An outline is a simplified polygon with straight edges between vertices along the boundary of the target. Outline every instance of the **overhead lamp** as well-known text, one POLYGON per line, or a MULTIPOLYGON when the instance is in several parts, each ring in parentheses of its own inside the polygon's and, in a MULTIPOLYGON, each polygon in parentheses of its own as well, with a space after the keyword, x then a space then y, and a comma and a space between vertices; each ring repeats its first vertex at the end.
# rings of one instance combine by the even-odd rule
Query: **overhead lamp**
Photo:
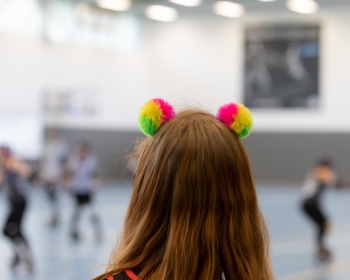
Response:
POLYGON ((257 1, 264 2, 273 2, 277 0, 259 0, 257 1))
POLYGON ((286 4, 288 9, 294 12, 300 13, 303 14, 310 14, 315 13, 318 9, 319 7, 317 2, 313 0, 288 0, 286 4))
POLYGON ((115 11, 124 11, 128 10, 131 6, 131 1, 129 0, 96 0, 96 4, 101 8, 110 10, 115 11))
POLYGON ((180 5, 184 6, 191 7, 199 6, 202 2, 202 0, 169 0, 169 2, 180 5))
POLYGON ((160 5, 151 5, 147 7, 145 11, 145 15, 150 19, 151 19, 164 22, 171 22, 177 19, 178 15, 178 14, 177 10, 173 8, 160 5))
POLYGON ((215 13, 221 16, 232 18, 238 18, 244 15, 245 11, 245 9, 243 5, 229 1, 218 1, 213 5, 213 9, 215 13))

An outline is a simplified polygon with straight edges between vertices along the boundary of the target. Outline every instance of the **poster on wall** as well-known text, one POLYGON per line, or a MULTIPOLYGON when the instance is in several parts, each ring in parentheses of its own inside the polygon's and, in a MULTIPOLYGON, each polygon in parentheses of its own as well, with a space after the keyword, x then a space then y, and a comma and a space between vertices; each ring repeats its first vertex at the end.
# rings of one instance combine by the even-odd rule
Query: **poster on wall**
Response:
POLYGON ((248 107, 257 108, 317 108, 319 103, 319 72, 320 50, 320 29, 319 25, 277 25, 275 26, 246 26, 245 31, 244 93, 244 102, 248 107))

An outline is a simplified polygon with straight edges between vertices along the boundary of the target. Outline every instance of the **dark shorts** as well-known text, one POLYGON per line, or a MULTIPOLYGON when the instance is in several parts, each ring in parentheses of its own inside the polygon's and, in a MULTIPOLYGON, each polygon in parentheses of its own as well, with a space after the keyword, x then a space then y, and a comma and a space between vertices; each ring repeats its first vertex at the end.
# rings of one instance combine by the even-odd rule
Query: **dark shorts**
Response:
POLYGON ((91 203, 92 197, 90 193, 86 193, 88 194, 75 194, 76 201, 78 205, 82 205, 89 204, 91 203))

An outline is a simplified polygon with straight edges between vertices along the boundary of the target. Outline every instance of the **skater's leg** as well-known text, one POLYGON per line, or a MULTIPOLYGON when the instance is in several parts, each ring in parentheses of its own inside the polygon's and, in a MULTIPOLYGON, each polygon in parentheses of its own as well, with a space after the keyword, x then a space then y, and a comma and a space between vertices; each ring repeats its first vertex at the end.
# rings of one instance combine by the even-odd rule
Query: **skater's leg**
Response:
POLYGON ((72 215, 71 224, 71 236, 74 240, 78 240, 80 238, 79 233, 79 222, 83 205, 81 202, 82 200, 80 195, 79 194, 75 194, 74 196, 75 200, 75 205, 74 210, 72 215))

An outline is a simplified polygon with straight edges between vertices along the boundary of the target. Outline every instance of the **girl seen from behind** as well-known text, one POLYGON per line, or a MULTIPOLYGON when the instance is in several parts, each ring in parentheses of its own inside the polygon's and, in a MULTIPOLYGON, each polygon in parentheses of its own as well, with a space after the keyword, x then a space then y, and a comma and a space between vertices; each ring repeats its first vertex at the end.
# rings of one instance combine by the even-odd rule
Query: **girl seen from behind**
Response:
POLYGON ((141 110, 139 122, 141 129, 148 137, 139 144, 134 153, 139 160, 134 179, 134 188, 125 219, 123 231, 111 255, 109 264, 104 274, 94 280, 106 279, 111 280, 123 279, 178 280, 188 279, 215 280, 223 279, 262 280, 273 279, 269 256, 269 236, 263 217, 259 209, 256 192, 248 157, 240 139, 249 135, 252 125, 250 111, 242 105, 233 103, 222 106, 216 117, 202 110, 190 109, 175 115, 172 107, 162 99, 151 99, 141 110))

